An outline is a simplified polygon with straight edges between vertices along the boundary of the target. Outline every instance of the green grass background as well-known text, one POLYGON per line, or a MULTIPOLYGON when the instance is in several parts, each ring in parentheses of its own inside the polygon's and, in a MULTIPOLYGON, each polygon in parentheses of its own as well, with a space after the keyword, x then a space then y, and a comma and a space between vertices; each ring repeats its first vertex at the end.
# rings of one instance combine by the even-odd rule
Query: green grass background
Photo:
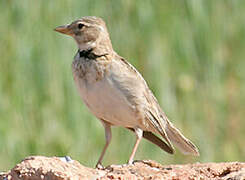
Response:
MULTIPOLYGON (((93 15, 102 17, 107 23, 114 49, 136 67, 142 74, 159 101, 163 109, 176 126, 199 147, 201 156, 197 158, 181 155, 178 150, 174 156, 166 154, 157 147, 143 140, 137 152, 136 159, 152 159, 164 164, 202 162, 245 161, 245 27, 245 1, 241 0, 175 0, 171 1, 161 0, 96 0, 51 0, 0 0, 0 170, 7 170, 25 157, 30 155, 63 156, 68 155, 85 165, 94 167, 104 144, 104 129, 98 120, 90 113, 81 100, 74 85, 71 70, 71 64, 73 57, 77 50, 76 44, 72 38, 59 34, 53 31, 56 26, 68 23, 83 16, 93 15)), ((129 156, 135 140, 134 134, 122 128, 113 128, 113 138, 104 160, 104 165, 126 163, 129 156)))

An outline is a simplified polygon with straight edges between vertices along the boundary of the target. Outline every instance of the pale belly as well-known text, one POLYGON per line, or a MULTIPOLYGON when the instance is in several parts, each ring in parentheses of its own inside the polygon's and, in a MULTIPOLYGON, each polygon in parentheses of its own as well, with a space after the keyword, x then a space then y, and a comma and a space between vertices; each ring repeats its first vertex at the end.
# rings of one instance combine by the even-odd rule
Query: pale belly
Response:
POLYGON ((104 78, 98 81, 91 83, 86 82, 82 79, 74 77, 75 83, 80 95, 84 102, 90 110, 98 119, 102 119, 108 122, 113 125, 117 126, 128 127, 138 127, 139 123, 136 116, 136 111, 134 106, 130 104, 124 95, 113 83, 109 78, 104 78))

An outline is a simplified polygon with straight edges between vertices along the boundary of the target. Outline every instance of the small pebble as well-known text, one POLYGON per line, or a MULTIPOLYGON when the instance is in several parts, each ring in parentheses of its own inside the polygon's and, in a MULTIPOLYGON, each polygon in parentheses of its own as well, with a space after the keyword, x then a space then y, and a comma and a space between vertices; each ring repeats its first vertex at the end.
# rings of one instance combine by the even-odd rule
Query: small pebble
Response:
POLYGON ((72 162, 74 161, 70 158, 72 157, 66 156, 64 157, 60 157, 60 160, 64 162, 72 162))

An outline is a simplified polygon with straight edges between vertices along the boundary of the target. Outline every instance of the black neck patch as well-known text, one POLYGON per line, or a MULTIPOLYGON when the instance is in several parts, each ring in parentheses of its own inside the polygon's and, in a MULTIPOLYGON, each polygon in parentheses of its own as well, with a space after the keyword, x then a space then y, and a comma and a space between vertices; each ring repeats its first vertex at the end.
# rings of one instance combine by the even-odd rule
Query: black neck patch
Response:
POLYGON ((108 54, 98 55, 97 55, 91 51, 93 51, 93 49, 90 49, 86 50, 81 50, 83 51, 79 50, 78 49, 79 55, 80 58, 91 59, 95 59, 99 57, 101 57, 106 55, 108 54))

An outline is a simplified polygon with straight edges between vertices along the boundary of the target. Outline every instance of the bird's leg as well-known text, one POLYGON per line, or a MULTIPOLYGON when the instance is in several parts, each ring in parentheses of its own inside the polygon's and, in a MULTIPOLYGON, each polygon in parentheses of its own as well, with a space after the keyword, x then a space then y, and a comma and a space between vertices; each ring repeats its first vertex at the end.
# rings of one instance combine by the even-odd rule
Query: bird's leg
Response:
POLYGON ((133 162, 134 157, 137 150, 139 144, 142 138, 143 132, 143 130, 138 128, 134 128, 136 136, 136 140, 135 144, 133 148, 133 150, 131 154, 129 159, 128 164, 132 164, 133 162))
POLYGON ((105 145, 99 159, 96 165, 96 168, 100 169, 104 167, 102 165, 101 163, 103 158, 108 146, 110 143, 112 135, 111 132, 111 128, 110 124, 105 122, 106 121, 102 121, 102 123, 104 127, 105 131, 105 135, 106 141, 105 145))

